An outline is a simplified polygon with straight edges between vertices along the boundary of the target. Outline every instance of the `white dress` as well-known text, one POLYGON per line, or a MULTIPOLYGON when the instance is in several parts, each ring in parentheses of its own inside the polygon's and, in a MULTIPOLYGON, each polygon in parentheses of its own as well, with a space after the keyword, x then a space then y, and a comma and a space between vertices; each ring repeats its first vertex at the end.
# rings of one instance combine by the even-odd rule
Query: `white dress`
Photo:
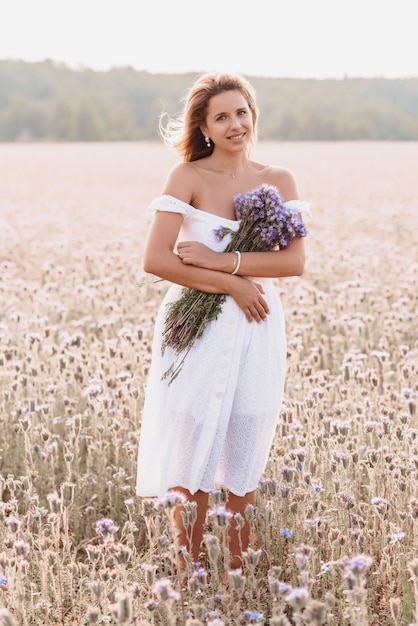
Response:
MULTIPOLYGON (((282 402, 286 367, 286 345, 283 309, 273 279, 256 277, 255 282, 262 283, 270 311, 266 321, 249 323, 232 297, 227 296, 217 320, 209 323, 202 336, 191 349, 177 378, 170 384, 161 378, 176 358, 175 353, 168 347, 162 356, 161 345, 165 316, 165 305, 181 295, 182 287, 174 284, 169 287, 157 314, 152 350, 152 361, 148 377, 140 435, 137 472, 137 495, 145 497, 162 497, 170 488, 182 486, 194 494, 198 489, 208 492, 221 485, 240 497, 256 488, 266 466, 282 402)), ((217 251, 223 251, 228 242, 227 236, 219 243, 213 230, 223 226, 236 230, 239 223, 195 208, 171 196, 166 195, 154 200, 149 209, 180 213, 185 216, 178 240, 196 240, 217 251)), ((310 214, 307 202, 291 201, 285 204, 297 212, 310 214)))

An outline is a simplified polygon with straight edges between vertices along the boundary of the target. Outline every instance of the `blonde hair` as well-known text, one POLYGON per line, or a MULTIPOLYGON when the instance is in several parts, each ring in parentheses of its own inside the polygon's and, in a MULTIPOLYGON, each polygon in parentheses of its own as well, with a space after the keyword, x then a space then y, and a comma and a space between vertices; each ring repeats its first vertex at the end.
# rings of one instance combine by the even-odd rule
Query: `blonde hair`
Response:
POLYGON ((241 76, 222 73, 208 73, 201 76, 188 91, 184 100, 184 108, 177 118, 168 118, 167 125, 163 125, 162 121, 166 114, 161 116, 159 129, 164 142, 175 149, 182 157, 184 162, 194 161, 209 156, 213 150, 213 144, 208 148, 200 128, 206 121, 209 102, 212 97, 224 92, 234 90, 240 91, 247 102, 252 116, 253 124, 253 136, 250 142, 250 149, 256 138, 257 131, 258 109, 256 102, 254 89, 248 81, 241 76))

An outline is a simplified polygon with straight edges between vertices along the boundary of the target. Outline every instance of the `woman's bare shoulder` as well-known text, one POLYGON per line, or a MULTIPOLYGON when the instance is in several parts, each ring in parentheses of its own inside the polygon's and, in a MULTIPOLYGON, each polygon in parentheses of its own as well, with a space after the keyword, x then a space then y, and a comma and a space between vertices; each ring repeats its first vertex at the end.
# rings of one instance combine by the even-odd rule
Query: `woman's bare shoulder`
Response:
POLYGON ((192 198, 195 185, 196 169, 193 163, 185 162, 176 164, 172 167, 169 173, 163 190, 163 194, 171 195, 189 204, 192 198))
POLYGON ((281 166, 272 166, 270 165, 265 167, 264 178, 265 182, 278 188, 279 191, 285 201, 297 199, 299 198, 296 179, 294 173, 289 168, 281 166))

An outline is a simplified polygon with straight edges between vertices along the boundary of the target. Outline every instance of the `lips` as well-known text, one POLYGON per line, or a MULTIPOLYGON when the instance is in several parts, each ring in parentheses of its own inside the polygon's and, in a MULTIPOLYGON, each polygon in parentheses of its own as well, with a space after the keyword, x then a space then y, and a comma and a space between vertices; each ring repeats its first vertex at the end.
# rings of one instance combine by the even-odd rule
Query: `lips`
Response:
POLYGON ((229 136, 228 139, 234 141, 238 141, 242 140, 245 136, 245 133, 239 133, 241 134, 229 136))

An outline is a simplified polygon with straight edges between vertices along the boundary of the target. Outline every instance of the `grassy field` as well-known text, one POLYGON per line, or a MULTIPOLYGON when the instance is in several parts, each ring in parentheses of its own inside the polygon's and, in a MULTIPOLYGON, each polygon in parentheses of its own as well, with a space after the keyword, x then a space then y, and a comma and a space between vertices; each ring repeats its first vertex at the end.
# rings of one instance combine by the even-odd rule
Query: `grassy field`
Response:
MULTIPOLYGON (((155 312, 166 286, 162 283, 139 288, 143 244, 148 224, 147 204, 160 193, 168 170, 178 159, 159 144, 0 144, 0 608, 0 625, 148 624, 234 626, 238 624, 384 626, 418 624, 418 420, 416 408, 418 386, 417 259, 418 242, 417 143, 260 143, 253 154, 258 160, 288 166, 297 176, 301 198, 311 202, 314 219, 309 225, 305 276, 277 281, 287 315, 288 367, 285 402, 266 473, 260 485, 256 509, 247 511, 252 525, 252 541, 241 575, 234 574, 227 589, 222 584, 227 549, 224 519, 210 518, 200 570, 190 564, 189 579, 182 582, 177 575, 177 552, 167 504, 141 501, 134 496, 137 444, 155 312)), ((223 491, 212 493, 211 506, 223 501, 223 491)))

